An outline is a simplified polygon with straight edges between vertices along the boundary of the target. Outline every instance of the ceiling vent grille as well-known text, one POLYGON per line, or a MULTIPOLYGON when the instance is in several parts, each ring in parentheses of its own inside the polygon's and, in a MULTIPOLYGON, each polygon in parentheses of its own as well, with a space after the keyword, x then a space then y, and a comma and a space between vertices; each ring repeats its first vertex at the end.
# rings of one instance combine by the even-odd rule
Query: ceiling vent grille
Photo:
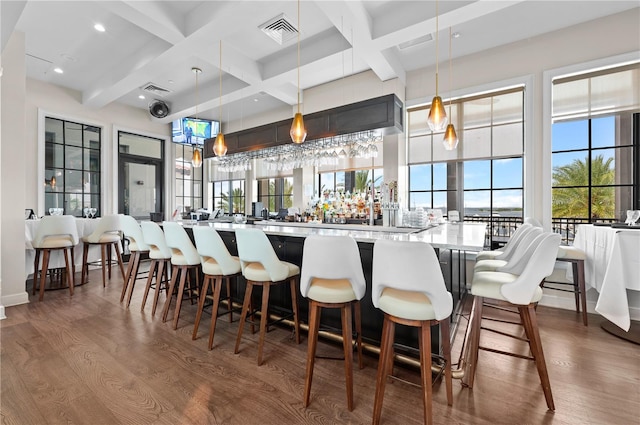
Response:
POLYGON ((259 28, 268 36, 279 44, 282 45, 296 38, 298 33, 298 30, 294 24, 289 21, 285 14, 281 14, 260 25, 259 28))
POLYGON ((398 47, 401 51, 402 50, 415 46, 434 40, 431 34, 427 34, 427 35, 399 44, 398 47))
POLYGON ((140 88, 144 91, 159 96, 164 96, 170 93, 172 91, 162 87, 161 87, 153 83, 148 83, 143 86, 140 88))

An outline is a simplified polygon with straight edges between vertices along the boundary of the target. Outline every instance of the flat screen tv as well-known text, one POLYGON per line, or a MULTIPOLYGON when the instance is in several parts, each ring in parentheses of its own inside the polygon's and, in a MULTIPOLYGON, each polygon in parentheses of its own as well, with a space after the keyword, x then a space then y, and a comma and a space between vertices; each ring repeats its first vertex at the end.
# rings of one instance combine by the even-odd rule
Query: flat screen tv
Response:
POLYGON ((219 122, 215 121, 186 117, 172 122, 172 140, 174 143, 187 144, 195 144, 202 145, 204 144, 204 140, 216 136, 219 131, 219 122))

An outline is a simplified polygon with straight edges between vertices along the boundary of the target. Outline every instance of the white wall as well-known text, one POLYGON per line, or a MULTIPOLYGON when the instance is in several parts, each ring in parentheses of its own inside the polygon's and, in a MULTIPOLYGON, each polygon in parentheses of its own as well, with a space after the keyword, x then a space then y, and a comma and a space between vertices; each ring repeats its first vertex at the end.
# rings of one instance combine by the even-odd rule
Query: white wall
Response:
POLYGON ((0 158, 0 233, 1 237, 0 258, 0 305, 9 306, 28 302, 24 282, 25 258, 23 249, 25 236, 24 227, 25 190, 24 179, 27 174, 34 172, 33 161, 26 161, 25 148, 29 143, 25 134, 25 39, 24 33, 13 33, 2 53, 2 61, 3 73, 0 81, 2 93, 1 101, 0 158))

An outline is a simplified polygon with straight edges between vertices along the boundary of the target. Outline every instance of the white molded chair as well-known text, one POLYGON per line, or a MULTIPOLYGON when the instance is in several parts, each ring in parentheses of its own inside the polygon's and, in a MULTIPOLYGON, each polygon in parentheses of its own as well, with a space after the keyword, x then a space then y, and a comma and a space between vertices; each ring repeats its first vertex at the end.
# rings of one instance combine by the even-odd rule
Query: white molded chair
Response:
POLYGON ((124 282, 126 282, 124 267, 119 245, 121 240, 121 230, 120 215, 106 215, 100 218, 95 230, 89 235, 82 238, 84 244, 81 281, 85 284, 85 277, 88 277, 88 250, 91 245, 100 245, 101 249, 101 256, 102 278, 103 287, 106 286, 105 272, 108 268, 108 276, 111 280, 111 247, 114 248, 121 273, 124 282))
POLYGON ((360 300, 365 296, 366 286, 358 246, 355 240, 348 236, 308 236, 304 243, 300 289, 303 296, 309 299, 309 331, 304 400, 305 408, 309 405, 310 394, 321 313, 321 308, 341 308, 342 332, 348 407, 349 411, 353 411, 352 322, 352 304, 355 308, 355 321, 357 337, 358 363, 362 369, 361 311, 360 300))
POLYGON ((128 291, 126 306, 129 307, 135 284, 137 279, 140 261, 142 254, 150 252, 150 247, 145 243, 141 228, 136 219, 128 215, 121 215, 120 221, 125 239, 129 241, 130 256, 120 299, 121 303, 124 299, 125 295, 128 291))
POLYGON ((38 271, 40 271, 39 301, 43 300, 46 278, 51 251, 62 250, 65 259, 66 271, 66 276, 71 297, 74 291, 74 276, 75 272, 74 257, 74 248, 79 242, 75 217, 70 215, 64 215, 60 216, 46 216, 42 218, 38 226, 31 244, 35 250, 35 255, 33 281, 32 294, 35 295, 38 278, 38 271), (42 268, 40 269, 40 254, 43 253, 42 268), (70 253, 71 259, 68 258, 70 253))
MULTIPOLYGON (((241 262, 242 273, 247 282, 240 322, 234 352, 238 353, 244 327, 250 308, 253 286, 259 285, 263 287, 259 340, 257 365, 261 366, 264 341, 267 327, 269 294, 271 285, 283 283, 288 281, 290 285, 296 342, 300 344, 296 283, 300 274, 300 268, 296 265, 279 260, 269 240, 264 232, 258 229, 236 229, 236 237, 239 257, 241 262)), ((251 317, 255 313, 251 312, 251 317)))
MULTIPOLYGON (((501 303, 517 307, 532 355, 524 358, 535 361, 548 408, 555 411, 547 369, 538 328, 535 307, 542 296, 541 283, 553 270, 561 237, 557 234, 551 233, 540 234, 535 242, 536 247, 532 255, 513 267, 512 273, 488 271, 474 273, 471 289, 471 293, 474 297, 471 314, 468 371, 465 375, 465 385, 472 389, 477 365, 479 348, 485 348, 480 346, 480 336, 483 305, 484 299, 496 300, 501 303)), ((503 354, 514 355, 513 353, 497 350, 491 347, 490 351, 503 354)))
POLYGON ((392 374, 394 353, 393 346, 396 323, 419 328, 419 339, 421 374, 421 384, 423 395, 425 425, 432 423, 431 333, 431 326, 439 323, 443 354, 445 361, 445 380, 448 406, 453 403, 449 322, 453 307, 452 295, 447 291, 438 259, 432 246, 425 243, 384 240, 380 239, 374 243, 373 263, 372 301, 375 307, 383 311, 384 317, 373 412, 373 424, 379 424, 387 376, 392 374))
POLYGON ((519 262, 524 258, 531 255, 536 246, 532 244, 537 237, 543 233, 542 228, 532 227, 521 233, 521 236, 518 240, 512 247, 507 256, 501 255, 492 259, 476 260, 474 267, 474 272, 485 271, 506 271, 510 266, 519 262))
POLYGON ((152 316, 155 315, 160 292, 163 288, 163 282, 165 291, 168 292, 168 275, 171 264, 171 249, 167 246, 164 233, 157 223, 150 221, 143 221, 141 224, 144 242, 149 246, 149 256, 151 263, 140 310, 144 311, 145 306, 149 291, 153 284, 153 279, 155 276, 155 288, 152 309, 152 316))
POLYGON ((226 283, 227 299, 227 310, 225 314, 229 313, 229 322, 232 322, 233 307, 231 297, 231 278, 237 278, 241 273, 241 267, 239 258, 230 254, 224 242, 216 230, 210 227, 196 226, 193 230, 196 247, 201 259, 202 270, 205 276, 201 293, 192 339, 196 339, 199 326, 209 285, 211 284, 213 297, 212 313, 208 345, 209 350, 213 348, 213 343, 223 279, 226 283))
POLYGON ((199 287, 200 261, 200 256, 182 225, 176 222, 163 221, 163 228, 167 245, 172 251, 171 259, 172 269, 172 275, 167 297, 164 307, 163 314, 163 322, 166 322, 178 275, 180 275, 180 280, 173 321, 173 330, 177 329, 178 321, 185 289, 187 276, 190 272, 195 273, 195 285, 190 279, 187 291, 191 300, 196 295, 199 287))
POLYGON ((524 224, 518 227, 504 247, 500 250, 483 251, 477 254, 476 261, 479 261, 498 258, 499 259, 507 259, 511 252, 515 247, 523 236, 533 227, 529 224, 524 224))

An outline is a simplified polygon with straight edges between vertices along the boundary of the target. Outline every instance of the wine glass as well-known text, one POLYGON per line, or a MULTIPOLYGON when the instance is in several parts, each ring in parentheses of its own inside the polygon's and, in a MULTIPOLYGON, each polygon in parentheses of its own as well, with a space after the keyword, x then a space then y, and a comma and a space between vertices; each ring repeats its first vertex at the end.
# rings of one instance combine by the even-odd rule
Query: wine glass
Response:
POLYGON ((640 218, 640 210, 628 210, 627 213, 627 218, 626 223, 631 226, 635 226, 635 224, 640 218))
POLYGON ((88 218, 89 218, 89 210, 91 210, 87 207, 86 206, 83 210, 83 217, 88 218))
POLYGON ((55 215, 55 213, 56 209, 54 208, 49 208, 49 213, 51 216, 55 215))
POLYGON ((89 210, 91 217, 91 218, 95 218, 95 217, 97 210, 96 208, 90 208, 89 210))

